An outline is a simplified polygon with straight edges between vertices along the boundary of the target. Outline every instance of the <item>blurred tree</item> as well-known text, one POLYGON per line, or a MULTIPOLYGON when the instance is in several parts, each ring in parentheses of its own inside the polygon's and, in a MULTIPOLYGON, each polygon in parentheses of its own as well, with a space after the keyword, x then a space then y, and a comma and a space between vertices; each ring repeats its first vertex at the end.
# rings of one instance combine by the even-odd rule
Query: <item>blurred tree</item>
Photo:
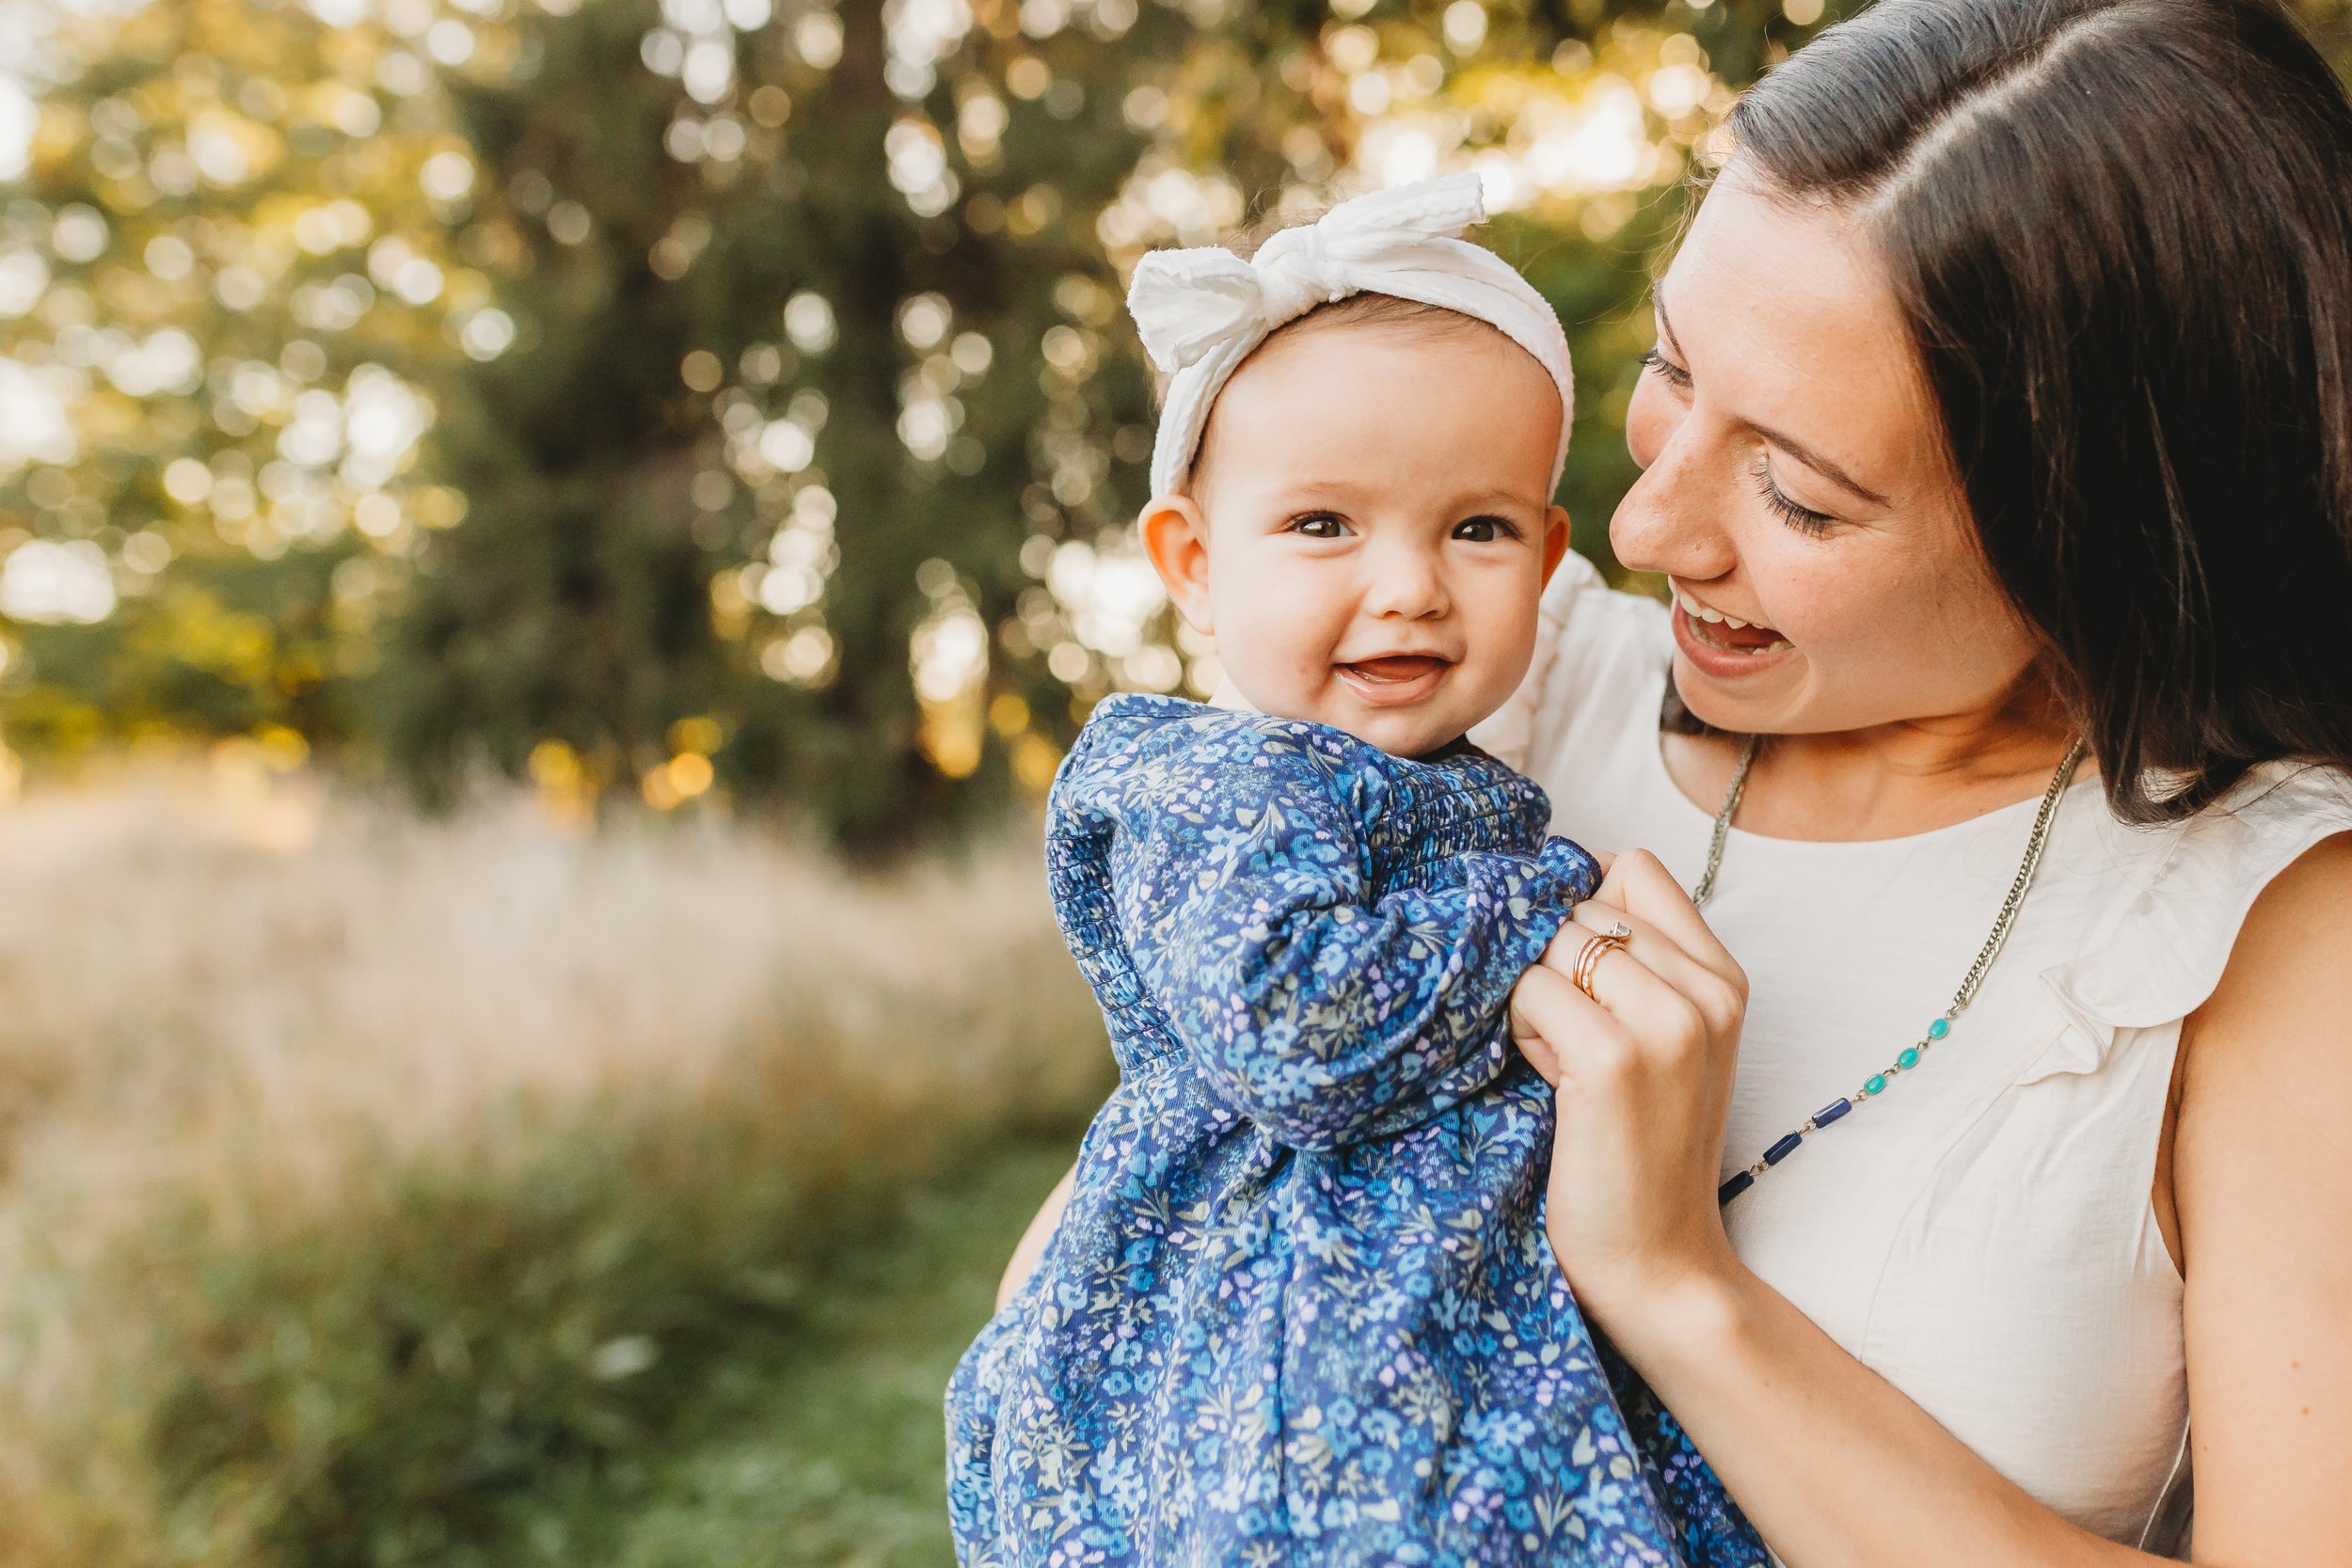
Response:
MULTIPOLYGON (((1187 676, 1155 583, 1124 540, 1150 443, 1152 386, 1120 315, 1121 269, 1150 243, 1204 243, 1266 204, 1302 210, 1328 182, 1405 178, 1483 152, 1502 174, 1545 146, 1558 167, 1520 192, 1570 196, 1500 238, 1524 252, 1575 316, 1619 339, 1600 357, 1613 373, 1640 344, 1615 318, 1638 279, 1603 243, 1645 246, 1661 214, 1638 200, 1679 173, 1673 121, 1687 145, 1720 92, 1697 39, 1603 14, 1514 17, 1454 4, 1337 20, 1324 5, 1137 7, 1127 0, 908 0, 773 16, 761 1, 669 0, 655 20, 620 5, 531 25, 538 70, 458 87, 454 110, 485 171, 471 221, 509 258, 500 295, 522 328, 521 349, 447 391, 433 450, 474 505, 474 522, 431 541, 386 652, 383 723, 393 752, 446 778, 472 744, 510 768, 535 750, 543 773, 628 783, 664 805, 716 783, 787 796, 859 843, 885 843, 1000 795, 1008 774, 1039 786, 1088 701, 1114 685, 1176 689, 1187 676)), ((1743 71, 1760 56, 1764 28, 1724 11, 1711 20, 1743 71)))
MULTIPOLYGON (((19 746, 52 750, 157 733, 303 737, 446 792, 481 766, 530 775, 568 810, 626 790, 665 810, 705 798, 787 801, 857 846, 885 847, 1041 785, 1088 703, 1113 687, 1205 689, 1215 656, 1177 627, 1126 536, 1150 445, 1152 382, 1120 309, 1124 270, 1150 245, 1208 243, 1257 213, 1304 215, 1334 191, 1474 166, 1501 215, 1485 235, 1562 307, 1584 384, 1564 496, 1592 553, 1631 470, 1621 443, 1648 261, 1683 211, 1681 174, 1735 87, 1824 21, 1822 0, 158 0, 138 9, 46 13, 24 50, 40 114, 17 197, 0 214, 0 722, 19 746)), ((2306 7, 2341 51, 2344 0, 2306 7)))
POLYGON ((0 210, 0 611, 21 641, 8 641, 7 722, 22 744, 55 746, 167 731, 340 734, 349 723, 341 686, 369 650, 338 636, 358 578, 337 569, 359 552, 350 530, 390 543, 461 515, 461 495, 412 481, 417 444, 433 409, 390 365, 439 356, 441 323, 464 324, 482 304, 487 281, 441 265, 437 197, 467 166, 462 147, 377 80, 360 40, 296 15, 209 1, 108 15, 56 11, 40 57, 67 74, 42 100, 23 193, 0 210))

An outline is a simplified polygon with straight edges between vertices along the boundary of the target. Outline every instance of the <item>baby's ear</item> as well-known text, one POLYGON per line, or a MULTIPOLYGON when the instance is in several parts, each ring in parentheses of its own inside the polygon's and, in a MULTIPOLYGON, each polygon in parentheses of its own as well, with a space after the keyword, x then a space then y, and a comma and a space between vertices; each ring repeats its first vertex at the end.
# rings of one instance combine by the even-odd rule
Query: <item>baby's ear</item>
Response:
POLYGON ((1177 610, 1196 632, 1215 633, 1208 589, 1208 530, 1205 517, 1194 500, 1179 493, 1155 497, 1141 513, 1137 526, 1144 550, 1162 580, 1177 610))
POLYGON ((1547 510, 1545 520, 1546 531, 1543 545, 1543 578, 1546 584, 1568 550, 1571 537, 1570 518, 1565 508, 1554 504, 1547 510))

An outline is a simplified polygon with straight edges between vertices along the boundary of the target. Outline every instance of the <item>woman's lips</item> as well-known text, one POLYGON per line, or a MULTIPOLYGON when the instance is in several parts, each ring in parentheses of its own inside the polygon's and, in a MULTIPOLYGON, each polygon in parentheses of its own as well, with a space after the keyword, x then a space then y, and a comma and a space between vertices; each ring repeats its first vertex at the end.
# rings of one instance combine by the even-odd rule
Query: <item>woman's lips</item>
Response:
POLYGON ((1336 673, 1361 700, 1377 706, 1405 705, 1427 696, 1453 667, 1452 661, 1431 655, 1399 655, 1335 664, 1336 673))
MULTIPOLYGON (((1671 626, 1677 649, 1702 673, 1717 678, 1733 679, 1757 674, 1776 667, 1792 656, 1794 650, 1785 639, 1774 636, 1769 642, 1754 646, 1733 646, 1724 628, 1700 621, 1678 602, 1671 612, 1671 626)), ((1754 643, 1752 635, 1741 638, 1742 642, 1754 643)))

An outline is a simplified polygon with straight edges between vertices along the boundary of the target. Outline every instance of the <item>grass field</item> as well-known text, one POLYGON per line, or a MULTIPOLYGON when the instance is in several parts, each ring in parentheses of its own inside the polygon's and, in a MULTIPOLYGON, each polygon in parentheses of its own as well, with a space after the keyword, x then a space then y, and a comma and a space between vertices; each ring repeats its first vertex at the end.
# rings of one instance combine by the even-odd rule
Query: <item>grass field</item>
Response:
POLYGON ((1041 1141, 1005 1148, 916 1196, 885 1242, 846 1256, 826 1300, 814 1308, 803 1331, 757 1371, 718 1386, 676 1425, 674 1449, 629 1496, 602 1498, 521 1538, 554 1560, 623 1568, 924 1568, 952 1563, 945 1515, 940 1391, 956 1358, 989 1310, 999 1273, 1023 1226, 1073 1153, 1067 1141, 1041 1141))
POLYGON ((14 1568, 399 1568, 399 1564, 944 1563, 938 1392, 1010 1245, 1108 1081, 1099 1020, 1052 927, 1034 846, 1013 843, 885 878, 853 876, 801 847, 712 818, 563 832, 524 799, 495 798, 441 822, 328 793, 310 779, 235 768, 196 775, 141 775, 18 803, 0 828, 0 1563, 14 1568))

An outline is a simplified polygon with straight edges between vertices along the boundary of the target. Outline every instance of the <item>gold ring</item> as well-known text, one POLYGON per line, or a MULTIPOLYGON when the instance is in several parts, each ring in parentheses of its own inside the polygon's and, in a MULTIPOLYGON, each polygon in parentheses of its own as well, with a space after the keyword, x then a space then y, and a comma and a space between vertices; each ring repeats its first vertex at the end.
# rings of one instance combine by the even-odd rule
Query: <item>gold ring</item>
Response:
POLYGON ((1589 936, 1578 953, 1571 966, 1571 982, 1590 999, 1598 1002, 1591 985, 1598 963, 1609 952, 1628 946, 1628 936, 1618 934, 1620 927, 1613 927, 1609 931, 1589 936))

